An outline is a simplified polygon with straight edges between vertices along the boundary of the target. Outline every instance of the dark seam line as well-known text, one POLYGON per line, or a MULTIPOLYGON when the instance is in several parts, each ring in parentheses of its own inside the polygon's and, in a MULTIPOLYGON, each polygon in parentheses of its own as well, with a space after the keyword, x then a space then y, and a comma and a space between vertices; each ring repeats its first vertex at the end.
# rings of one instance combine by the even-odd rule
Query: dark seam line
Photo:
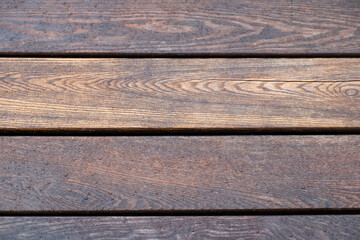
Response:
POLYGON ((150 128, 146 129, 129 129, 125 130, 113 129, 40 129, 14 129, 10 130, 4 129, 0 130, 0 136, 95 136, 93 137, 100 136, 226 136, 243 135, 241 136, 252 135, 356 135, 360 134, 360 127, 355 128, 298 128, 300 129, 292 128, 287 128, 261 129, 257 128, 251 129, 238 129, 234 128, 218 129, 198 129, 194 128, 188 129, 154 129, 150 128))
POLYGON ((58 52, 60 53, 37 52, 39 53, 12 52, 0 53, 0 58, 6 58, 10 57, 17 58, 73 58, 360 58, 360 53, 289 53, 291 54, 283 53, 111 53, 107 52, 89 53, 84 52, 76 53, 58 52))
POLYGON ((302 215, 309 215, 313 216, 320 215, 360 215, 360 209, 356 209, 265 209, 243 210, 148 210, 140 211, 142 210, 131 211, 127 210, 121 211, 72 211, 0 211, 0 217, 7 217, 26 216, 37 217, 35 216, 44 217, 48 216, 55 217, 53 216, 59 217, 92 216, 96 217, 105 216, 166 216, 279 216, 302 215))

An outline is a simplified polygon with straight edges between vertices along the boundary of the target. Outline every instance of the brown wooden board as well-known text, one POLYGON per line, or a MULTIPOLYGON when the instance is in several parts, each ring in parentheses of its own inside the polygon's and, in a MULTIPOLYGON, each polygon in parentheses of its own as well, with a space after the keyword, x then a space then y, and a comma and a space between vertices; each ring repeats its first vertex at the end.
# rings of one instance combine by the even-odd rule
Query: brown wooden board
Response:
POLYGON ((282 209, 358 209, 360 205, 360 135, 353 135, 279 136, 204 136, 102 137, 0 137, 0 211, 22 211, 123 210, 219 210, 282 209))
POLYGON ((0 63, 0 130, 19 129, 43 130, 48 129, 73 129, 77 130, 104 129, 131 130, 138 129, 301 129, 360 129, 360 60, 356 58, 310 59, 69 59, 1 58, 0 63))
POLYGON ((49 239, 53 240, 62 239, 97 239, 101 238, 112 239, 229 239, 300 239, 306 240, 313 239, 335 239, 359 240, 360 234, 360 216, 356 215, 330 215, 328 216, 236 216, 214 217, 209 216, 195 217, 94 217, 6 217, 0 218, 0 231, 1 239, 5 240, 9 239, 28 239, 26 240, 49 239))
POLYGON ((360 0, 318 0, 314 1, 294 0, 172 0, 165 1, 131 0, 91 0, 87 1, 69 0, 65 1, 49 0, 34 0, 30 1, 12 0, 1 0, 0 5, 0 53, 166 53, 259 54, 292 54, 341 53, 360 54, 360 0))

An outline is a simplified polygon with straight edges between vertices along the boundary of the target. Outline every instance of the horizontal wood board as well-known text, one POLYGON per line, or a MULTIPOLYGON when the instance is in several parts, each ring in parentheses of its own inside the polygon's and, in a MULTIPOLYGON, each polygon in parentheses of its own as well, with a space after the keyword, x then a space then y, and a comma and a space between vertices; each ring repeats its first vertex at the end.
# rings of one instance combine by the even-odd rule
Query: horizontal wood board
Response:
POLYGON ((243 130, 258 129, 360 129, 360 60, 356 58, 306 59, 235 59, 86 59, 0 58, 0 130, 44 130, 49 129, 96 130, 177 129, 238 129, 243 130))
POLYGON ((318 239, 339 239, 356 240, 359 238, 360 220, 360 216, 356 215, 330 215, 328 216, 233 216, 217 217, 207 216, 197 217, 193 216, 187 217, 6 217, 0 218, 0 234, 3 240, 24 239, 30 240, 39 238, 52 240, 63 239, 147 239, 258 239, 297 239, 301 240, 318 239))
POLYGON ((143 210, 225 210, 276 209, 359 209, 360 205, 360 135, 342 135, 290 136, 197 136, 189 137, 175 136, 131 137, 0 137, 0 211, 70 211, 117 210, 122 211, 143 210))
POLYGON ((224 54, 313 54, 321 53, 330 54, 344 53, 360 54, 360 2, 355 0, 318 0, 314 1, 294 0, 186 0, 153 1, 143 0, 98 0, 80 1, 34 0, 30 1, 14 0, 1 0, 0 5, 0 53, 108 53, 122 54, 160 53, 197 54, 201 53, 224 54))

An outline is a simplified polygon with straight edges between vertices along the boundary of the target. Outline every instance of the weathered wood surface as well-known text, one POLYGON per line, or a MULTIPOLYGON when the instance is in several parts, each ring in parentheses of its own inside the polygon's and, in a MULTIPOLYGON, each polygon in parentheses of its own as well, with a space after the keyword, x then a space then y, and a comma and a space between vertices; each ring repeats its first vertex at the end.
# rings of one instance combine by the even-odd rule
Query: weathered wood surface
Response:
POLYGON ((348 129, 360 127, 360 60, 355 58, 335 59, 174 59, 61 59, 1 58, 0 63, 0 129, 117 129, 125 130, 132 129, 221 129, 225 128, 236 129, 328 128, 332 129, 343 128, 348 129))
POLYGON ((208 216, 196 217, 86 217, 4 217, 0 218, 0 231, 1 239, 5 240, 22 239, 30 240, 45 239, 53 240, 62 239, 120 239, 280 239, 290 239, 307 240, 311 239, 322 240, 336 240, 340 239, 357 240, 360 238, 360 216, 356 215, 331 215, 327 216, 237 216, 215 217, 208 216))
POLYGON ((0 137, 0 211, 83 210, 192 210, 215 209, 351 209, 360 207, 360 135, 319 135, 315 136, 204 136, 183 137, 179 136, 127 137, 0 137))
POLYGON ((0 5, 0 53, 166 53, 203 53, 268 54, 360 53, 360 1, 352 0, 318 0, 314 1, 296 0, 190 0, 151 1, 145 0, 113 0, 109 1, 95 0, 84 1, 72 0, 65 1, 49 0, 1 0, 0 5))

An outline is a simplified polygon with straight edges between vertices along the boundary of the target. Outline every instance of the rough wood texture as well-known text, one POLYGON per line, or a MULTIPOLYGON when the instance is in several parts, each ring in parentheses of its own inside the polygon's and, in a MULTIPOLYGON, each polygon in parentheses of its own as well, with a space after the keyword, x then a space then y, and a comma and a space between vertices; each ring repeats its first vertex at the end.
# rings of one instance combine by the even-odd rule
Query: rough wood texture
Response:
POLYGON ((165 137, 0 137, 0 144, 0 211, 61 210, 163 210, 242 209, 321 209, 340 208, 347 209, 360 207, 360 135, 319 136, 239 136, 183 137, 179 136, 165 137))
POLYGON ((165 239, 280 239, 290 239, 307 240, 311 239, 322 240, 336 240, 340 239, 357 240, 360 238, 360 216, 356 215, 331 215, 329 216, 258 216, 214 217, 205 216, 203 217, 6 217, 0 218, 0 231, 1 239, 5 240, 22 239, 30 240, 47 239, 51 240, 64 239, 165 239))
POLYGON ((2 58, 0 62, 0 129, 142 129, 146 128, 181 129, 195 128, 204 129, 219 129, 223 128, 244 129, 262 128, 266 129, 279 128, 360 128, 360 59, 195 59, 36 59, 2 58))
POLYGON ((281 54, 331 53, 360 53, 360 0, 319 0, 313 1, 295 0, 186 0, 151 1, 145 0, 92 0, 86 1, 70 0, 66 1, 48 0, 1 0, 0 5, 0 52, 33 53, 94 53, 98 52, 115 53, 259 53, 281 54))

